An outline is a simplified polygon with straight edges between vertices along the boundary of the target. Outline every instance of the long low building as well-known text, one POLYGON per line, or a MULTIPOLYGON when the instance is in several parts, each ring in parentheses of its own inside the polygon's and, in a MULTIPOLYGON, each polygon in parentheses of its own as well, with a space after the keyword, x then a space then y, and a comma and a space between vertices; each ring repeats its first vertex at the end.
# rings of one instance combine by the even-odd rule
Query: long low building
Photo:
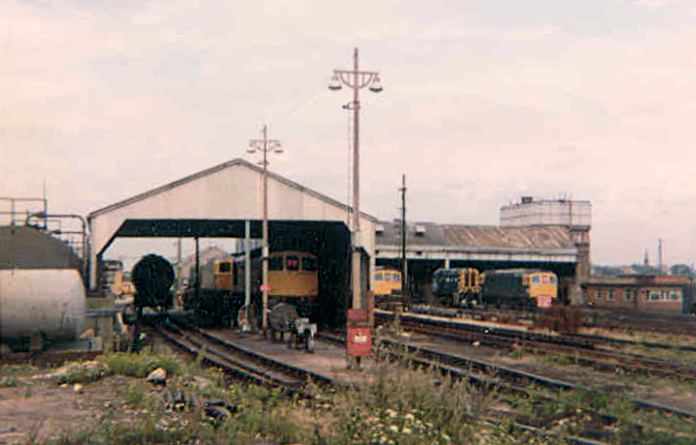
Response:
MULTIPOLYGON (((561 294, 576 301, 581 297, 579 281, 576 277, 578 261, 578 250, 570 228, 563 226, 539 226, 511 227, 445 224, 421 222, 406 225, 406 255, 410 279, 413 283, 412 292, 428 295, 430 278, 435 270, 442 267, 474 267, 480 270, 521 267, 538 268, 555 272, 561 279, 561 294)), ((381 221, 376 224, 376 260, 378 265, 398 267, 401 257, 401 222, 397 220, 390 222, 381 221)))

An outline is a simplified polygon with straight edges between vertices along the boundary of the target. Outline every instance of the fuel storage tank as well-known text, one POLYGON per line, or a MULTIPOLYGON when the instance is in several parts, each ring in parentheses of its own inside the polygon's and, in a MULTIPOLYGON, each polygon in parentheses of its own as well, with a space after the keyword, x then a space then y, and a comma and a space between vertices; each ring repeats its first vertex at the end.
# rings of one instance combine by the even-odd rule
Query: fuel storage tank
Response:
POLYGON ((80 269, 81 261, 65 243, 35 228, 20 226, 2 226, 0 230, 0 341, 9 345, 14 349, 25 347, 28 339, 40 335, 49 342, 54 341, 75 339, 83 329, 86 306, 85 288, 80 269))

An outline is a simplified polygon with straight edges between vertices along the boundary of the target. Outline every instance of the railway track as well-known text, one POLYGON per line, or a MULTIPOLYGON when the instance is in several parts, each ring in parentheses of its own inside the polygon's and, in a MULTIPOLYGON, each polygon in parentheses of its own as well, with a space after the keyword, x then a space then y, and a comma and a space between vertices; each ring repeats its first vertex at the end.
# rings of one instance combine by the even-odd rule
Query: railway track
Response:
MULTIPOLYGON (((158 333, 168 341, 192 355, 203 353, 203 360, 206 364, 217 367, 236 378, 265 386, 278 387, 291 394, 296 394, 307 399, 313 396, 302 389, 308 378, 320 383, 327 387, 337 387, 346 386, 325 375, 305 370, 277 360, 265 354, 254 351, 229 341, 209 331, 190 324, 181 322, 177 323, 169 322, 157 328, 158 333)), ((531 433, 540 437, 554 438, 564 443, 576 445, 601 445, 603 442, 581 437, 565 436, 543 430, 544 429, 516 421, 504 423, 509 428, 514 431, 531 433)), ((496 425, 502 425, 504 421, 499 418, 484 418, 485 422, 496 425)))
MULTIPOLYGON (((381 338, 378 347, 379 353, 395 360, 404 360, 417 367, 434 370, 454 380, 464 381, 468 384, 486 390, 494 390, 501 394, 531 398, 533 391, 536 398, 549 402, 555 399, 554 394, 541 395, 529 385, 552 391, 597 391, 597 389, 535 374, 461 355, 442 351, 436 349, 408 344, 400 341, 381 338)), ((617 439, 612 429, 620 420, 616 417, 588 408, 583 412, 591 415, 593 420, 598 421, 606 430, 585 430, 580 436, 566 437, 566 443, 599 443, 594 440, 612 440, 617 439)), ((639 399, 632 399, 632 403, 636 408, 684 418, 696 422, 696 414, 682 409, 639 399)), ((345 336, 320 333, 319 340, 342 345, 345 341, 345 336)), ((632 423, 628 425, 636 431, 646 430, 647 433, 671 436, 663 431, 652 431, 637 423, 632 423)), ((567 412, 560 415, 575 416, 577 412, 567 412)), ((498 412, 503 416, 510 413, 498 412)))
POLYGON ((169 321, 157 328, 157 332, 168 341, 183 350, 195 356, 202 354, 205 363, 219 368, 231 376, 259 385, 280 388, 290 393, 294 393, 304 397, 312 397, 302 389, 309 380, 328 386, 341 386, 330 377, 287 364, 267 355, 251 350, 208 331, 186 323, 169 321))
MULTIPOLYGON (((573 362, 605 371, 668 377, 690 381, 696 381, 696 369, 671 362, 631 353, 596 349, 590 338, 582 338, 575 342, 575 336, 555 336, 516 330, 489 328, 484 326, 449 322, 428 318, 407 315, 400 315, 400 324, 416 332, 448 338, 459 341, 474 342, 495 347, 526 350, 531 352, 547 354, 552 353, 566 358, 573 362)), ((382 312, 376 314, 376 318, 389 321, 394 319, 394 316, 382 312)))
MULTIPOLYGON (((696 317, 684 314, 663 314, 647 313, 635 311, 623 312, 582 308, 580 312, 582 326, 590 328, 600 328, 610 330, 620 330, 685 335, 696 335, 696 317)), ((540 313, 513 309, 501 309, 489 310, 461 308, 456 309, 433 306, 416 305, 411 310, 416 313, 429 313, 449 317, 458 317, 464 315, 476 320, 526 325, 534 324, 540 313)))
MULTIPOLYGON (((570 339, 574 339, 579 343, 586 343, 595 345, 620 346, 637 346, 658 349, 664 349, 685 352, 696 352, 696 346, 688 345, 678 345, 658 342, 642 341, 588 334, 574 333, 576 334, 564 334, 564 336, 570 339)), ((423 315, 432 315, 452 319, 460 317, 461 313, 474 313, 478 315, 471 318, 478 320, 494 320, 501 323, 505 323, 514 320, 514 314, 520 311, 506 310, 497 310, 493 312, 485 312, 478 310, 467 310, 421 306, 415 306, 410 312, 423 315)), ((529 319, 530 323, 518 325, 526 328, 532 324, 533 320, 529 319)), ((465 324, 467 319, 460 319, 465 324)), ((533 315, 533 313, 523 312, 525 314, 533 315)), ((691 318, 685 315, 680 317, 691 318)), ((684 334, 684 332, 679 332, 679 334, 684 334)))

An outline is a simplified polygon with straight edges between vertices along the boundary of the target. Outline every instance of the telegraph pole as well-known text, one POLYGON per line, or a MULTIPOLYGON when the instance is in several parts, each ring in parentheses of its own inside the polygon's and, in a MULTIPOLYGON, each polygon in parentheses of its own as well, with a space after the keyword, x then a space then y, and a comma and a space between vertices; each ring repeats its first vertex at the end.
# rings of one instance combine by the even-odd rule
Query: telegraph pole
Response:
POLYGON ((353 70, 333 70, 333 75, 328 88, 334 90, 340 90, 343 84, 353 90, 353 100, 352 104, 353 116, 353 189, 352 222, 352 245, 353 249, 352 264, 353 300, 352 305, 353 309, 360 309, 362 305, 361 284, 361 257, 359 249, 360 245, 359 235, 360 231, 359 206, 359 119, 360 110, 359 90, 367 86, 371 91, 377 93, 383 90, 378 72, 359 70, 358 48, 354 48, 353 70))
POLYGON ((407 267, 406 248, 406 189, 406 177, 404 173, 402 176, 402 187, 400 188, 402 205, 401 210, 402 210, 401 221, 401 271, 402 275, 401 284, 401 293, 403 301, 404 301, 405 309, 408 309, 411 305, 411 296, 408 290, 407 281, 408 271, 407 267))
POLYGON ((269 152, 278 153, 282 153, 282 149, 278 140, 268 139, 268 130, 265 123, 262 129, 262 139, 252 139, 249 144, 248 153, 262 152, 262 158, 261 164, 263 168, 262 184, 263 206, 262 239, 262 284, 261 288, 262 294, 262 327, 264 334, 268 329, 268 298, 269 294, 268 273, 269 242, 268 229, 268 173, 267 169, 269 152))

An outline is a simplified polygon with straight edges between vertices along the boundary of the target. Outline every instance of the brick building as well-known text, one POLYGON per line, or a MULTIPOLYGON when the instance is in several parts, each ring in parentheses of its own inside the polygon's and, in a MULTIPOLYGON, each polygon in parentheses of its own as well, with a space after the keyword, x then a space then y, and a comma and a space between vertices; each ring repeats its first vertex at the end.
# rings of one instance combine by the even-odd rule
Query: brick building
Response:
POLYGON ((583 284, 584 300, 589 305, 597 308, 634 310, 654 312, 689 313, 693 304, 693 296, 691 281, 688 277, 674 276, 627 276, 614 278, 604 278, 594 277, 583 284))

